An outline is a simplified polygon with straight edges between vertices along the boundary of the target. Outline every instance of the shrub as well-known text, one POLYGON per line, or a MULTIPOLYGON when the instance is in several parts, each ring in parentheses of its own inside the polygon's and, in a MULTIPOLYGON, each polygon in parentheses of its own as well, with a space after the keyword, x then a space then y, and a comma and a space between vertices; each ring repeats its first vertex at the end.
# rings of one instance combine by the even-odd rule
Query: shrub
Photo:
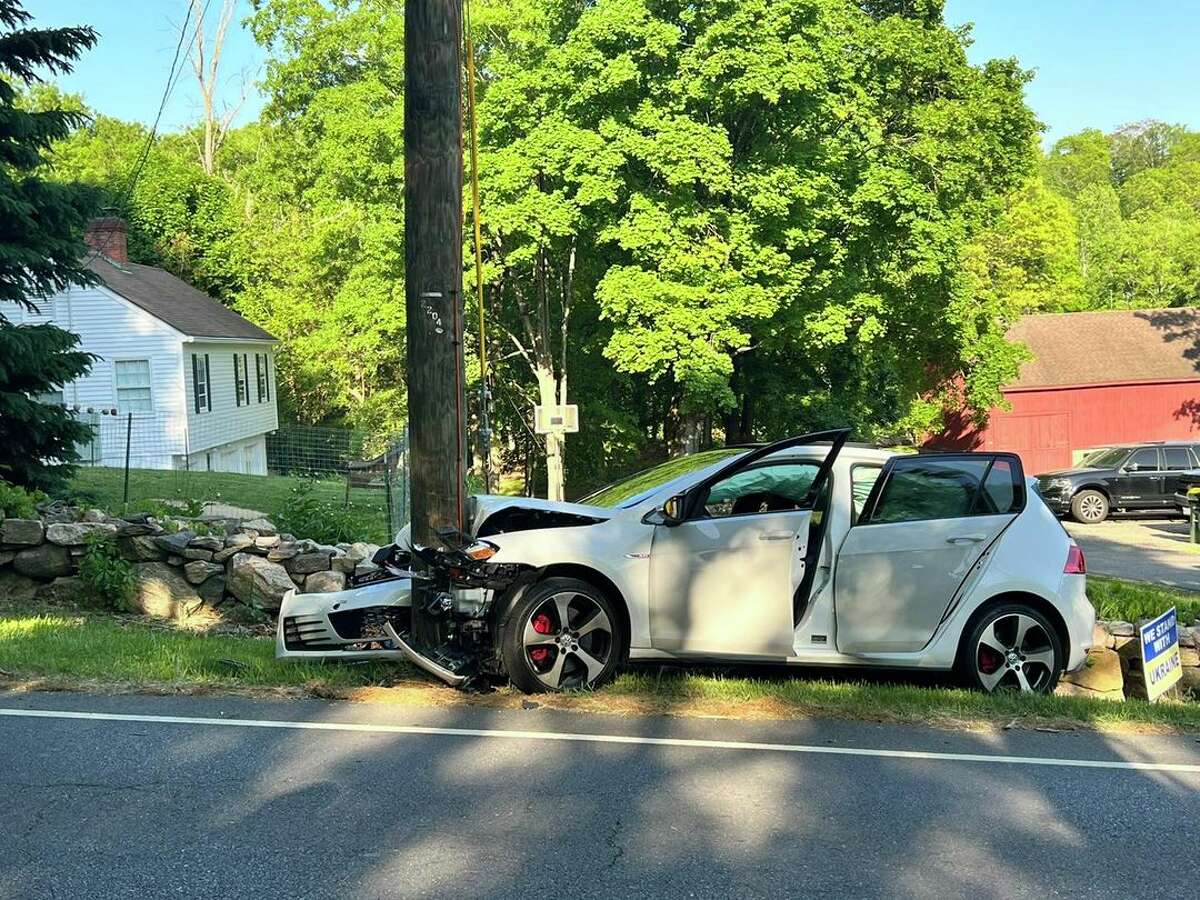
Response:
POLYGON ((272 518, 281 531, 320 542, 330 544, 360 540, 365 529, 358 513, 351 509, 321 498, 313 492, 313 485, 304 482, 293 489, 283 505, 272 518))
POLYGON ((79 575, 90 598, 117 611, 130 611, 136 584, 136 571, 132 563, 122 557, 116 542, 110 534, 94 533, 85 537, 85 551, 79 565, 79 575))
POLYGON ((47 495, 38 490, 30 491, 0 479, 0 517, 7 518, 18 518, 29 519, 37 516, 37 504, 47 500, 47 495))

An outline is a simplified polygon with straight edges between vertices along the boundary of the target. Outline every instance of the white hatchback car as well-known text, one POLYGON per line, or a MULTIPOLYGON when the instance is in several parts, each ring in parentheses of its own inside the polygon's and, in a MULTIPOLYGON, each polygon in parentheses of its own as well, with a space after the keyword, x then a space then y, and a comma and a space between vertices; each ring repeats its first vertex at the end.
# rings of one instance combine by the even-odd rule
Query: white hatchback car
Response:
POLYGON ((527 692, 599 685, 626 660, 697 660, 958 670, 968 683, 985 690, 1051 691, 1063 671, 1081 668, 1091 645, 1095 613, 1086 596, 1083 554, 1025 479, 1018 456, 1002 453, 901 454, 846 444, 847 431, 800 436, 762 447, 713 450, 670 461, 603 489, 576 504, 493 496, 472 498, 469 533, 449 548, 407 548, 405 536, 377 557, 382 572, 346 592, 286 595, 280 612, 277 646, 279 657, 407 658, 455 685, 485 674, 502 674, 527 692), (412 596, 411 553, 434 570, 426 610, 439 617, 435 644, 416 652, 406 632, 412 596))

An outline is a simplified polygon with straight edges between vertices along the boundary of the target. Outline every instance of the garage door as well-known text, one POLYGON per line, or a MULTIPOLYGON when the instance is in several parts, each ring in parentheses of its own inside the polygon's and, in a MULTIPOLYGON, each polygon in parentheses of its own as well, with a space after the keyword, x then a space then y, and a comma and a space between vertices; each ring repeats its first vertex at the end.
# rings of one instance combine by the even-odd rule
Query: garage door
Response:
POLYGON ((993 444, 989 449, 1013 452, 1020 454, 1026 474, 1034 474, 1071 465, 1070 414, 1063 412, 996 416, 992 424, 993 444))

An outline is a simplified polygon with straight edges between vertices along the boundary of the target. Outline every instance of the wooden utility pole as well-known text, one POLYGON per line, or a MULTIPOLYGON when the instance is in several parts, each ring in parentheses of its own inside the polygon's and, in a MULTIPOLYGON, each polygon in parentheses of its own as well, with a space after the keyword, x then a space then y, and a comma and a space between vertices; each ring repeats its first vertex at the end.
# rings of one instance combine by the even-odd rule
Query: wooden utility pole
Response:
MULTIPOLYGON (((405 219, 408 399, 410 440, 412 540, 426 546, 439 545, 438 528, 463 529, 466 456, 462 348, 462 196, 461 87, 462 0, 408 0, 405 5, 405 219)), ((437 625, 422 613, 422 591, 414 594, 412 639, 418 648, 434 646, 438 639, 437 625)))

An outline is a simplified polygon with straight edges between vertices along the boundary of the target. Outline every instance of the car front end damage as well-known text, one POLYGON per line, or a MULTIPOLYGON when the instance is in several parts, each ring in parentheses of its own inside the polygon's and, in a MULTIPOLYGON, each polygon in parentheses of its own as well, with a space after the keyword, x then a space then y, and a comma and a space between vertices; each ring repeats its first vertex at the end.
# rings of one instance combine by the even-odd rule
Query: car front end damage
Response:
POLYGON ((487 561, 496 551, 495 544, 459 535, 446 535, 447 546, 437 548, 389 546, 381 549, 374 559, 377 571, 352 579, 347 591, 302 594, 292 590, 284 594, 276 634, 276 654, 278 658, 362 660, 379 659, 405 660, 457 688, 500 673, 496 651, 496 615, 499 605, 537 577, 535 568, 518 564, 494 564, 487 561), (417 651, 410 636, 414 597, 420 598, 426 616, 437 625, 438 646, 417 651))

